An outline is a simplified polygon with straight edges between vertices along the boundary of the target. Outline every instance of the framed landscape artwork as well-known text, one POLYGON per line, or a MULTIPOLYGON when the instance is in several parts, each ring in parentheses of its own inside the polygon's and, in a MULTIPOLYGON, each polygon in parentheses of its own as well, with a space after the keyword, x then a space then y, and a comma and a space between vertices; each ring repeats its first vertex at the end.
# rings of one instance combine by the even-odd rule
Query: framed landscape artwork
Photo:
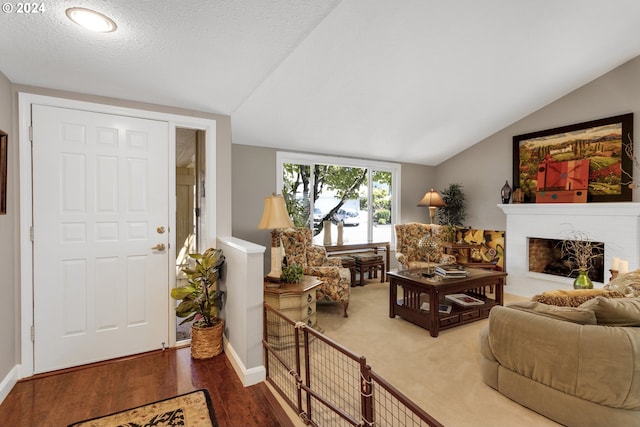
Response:
POLYGON ((543 202, 620 202, 632 200, 633 165, 633 113, 622 115, 520 135, 513 136, 513 177, 514 187, 522 189, 524 203, 543 202))
POLYGON ((4 132, 0 130, 0 214, 6 214, 7 210, 6 202, 7 196, 7 166, 8 162, 7 158, 8 154, 8 135, 4 132))

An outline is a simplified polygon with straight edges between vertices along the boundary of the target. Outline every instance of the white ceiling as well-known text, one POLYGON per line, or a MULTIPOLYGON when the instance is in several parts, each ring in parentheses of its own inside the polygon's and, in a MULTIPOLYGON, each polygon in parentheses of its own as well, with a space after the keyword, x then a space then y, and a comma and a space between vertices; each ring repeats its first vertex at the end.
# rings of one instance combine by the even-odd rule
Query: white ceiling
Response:
POLYGON ((435 165, 640 54, 640 0, 196 0, 51 0, 43 2, 47 10, 39 14, 0 13, 0 69, 12 82, 231 115, 234 143, 366 158, 435 165), (64 9, 74 6, 93 8, 111 16, 120 26, 115 33, 91 34, 66 19, 64 9))

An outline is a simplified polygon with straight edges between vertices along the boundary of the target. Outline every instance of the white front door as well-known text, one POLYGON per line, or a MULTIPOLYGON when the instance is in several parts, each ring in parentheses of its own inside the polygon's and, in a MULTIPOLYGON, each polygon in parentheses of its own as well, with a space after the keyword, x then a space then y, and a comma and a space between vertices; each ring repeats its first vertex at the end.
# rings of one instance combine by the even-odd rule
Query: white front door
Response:
POLYGON ((168 343, 169 282, 168 233, 169 207, 168 122, 39 105, 32 105, 33 144, 33 219, 34 337, 34 374, 157 349, 168 343))

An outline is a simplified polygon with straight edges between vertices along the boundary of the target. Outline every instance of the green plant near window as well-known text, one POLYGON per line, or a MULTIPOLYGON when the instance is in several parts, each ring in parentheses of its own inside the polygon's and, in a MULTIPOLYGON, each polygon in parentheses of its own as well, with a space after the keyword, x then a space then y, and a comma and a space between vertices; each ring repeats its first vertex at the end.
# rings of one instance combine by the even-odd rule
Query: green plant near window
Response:
POLYGON ((295 283, 299 282, 302 278, 304 271, 303 267, 300 264, 294 263, 292 265, 284 266, 282 267, 281 280, 286 283, 295 283))
POLYGON ((220 249, 209 248, 203 253, 188 254, 195 262, 193 268, 187 267, 181 270, 187 275, 188 284, 171 290, 171 297, 182 302, 176 307, 176 315, 183 319, 180 324, 194 321, 192 326, 203 328, 217 325, 222 320, 216 316, 221 307, 223 292, 217 289, 217 280, 220 276, 221 269, 225 261, 225 257, 220 249))
POLYGON ((467 215, 466 212, 466 196, 462 189, 462 185, 458 183, 452 183, 444 190, 441 193, 443 199, 447 206, 438 208, 437 213, 437 219, 440 224, 451 226, 463 226, 467 215))

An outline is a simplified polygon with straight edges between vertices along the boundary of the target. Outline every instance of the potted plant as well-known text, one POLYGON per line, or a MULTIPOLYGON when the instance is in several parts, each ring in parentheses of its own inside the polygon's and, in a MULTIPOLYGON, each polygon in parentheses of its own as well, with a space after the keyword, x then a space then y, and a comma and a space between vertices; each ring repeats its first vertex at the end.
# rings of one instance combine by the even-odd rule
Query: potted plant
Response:
POLYGON ((217 280, 220 276, 221 270, 225 260, 222 250, 210 248, 203 253, 188 254, 193 261, 193 266, 182 269, 188 280, 188 284, 171 290, 171 298, 181 301, 176 308, 176 315, 184 319, 180 324, 192 322, 191 354, 194 359, 206 359, 222 353, 222 343, 223 321, 217 315, 222 305, 222 298, 223 292, 217 289, 217 280))
POLYGON ((300 264, 295 263, 282 267, 281 280, 285 283, 295 283, 299 282, 302 278, 304 273, 304 268, 300 264))
POLYGON ((439 208, 437 212, 438 221, 442 224, 452 226, 463 226, 466 218, 466 196, 462 189, 462 185, 458 183, 451 183, 446 189, 441 192, 444 203, 447 205, 439 208))

